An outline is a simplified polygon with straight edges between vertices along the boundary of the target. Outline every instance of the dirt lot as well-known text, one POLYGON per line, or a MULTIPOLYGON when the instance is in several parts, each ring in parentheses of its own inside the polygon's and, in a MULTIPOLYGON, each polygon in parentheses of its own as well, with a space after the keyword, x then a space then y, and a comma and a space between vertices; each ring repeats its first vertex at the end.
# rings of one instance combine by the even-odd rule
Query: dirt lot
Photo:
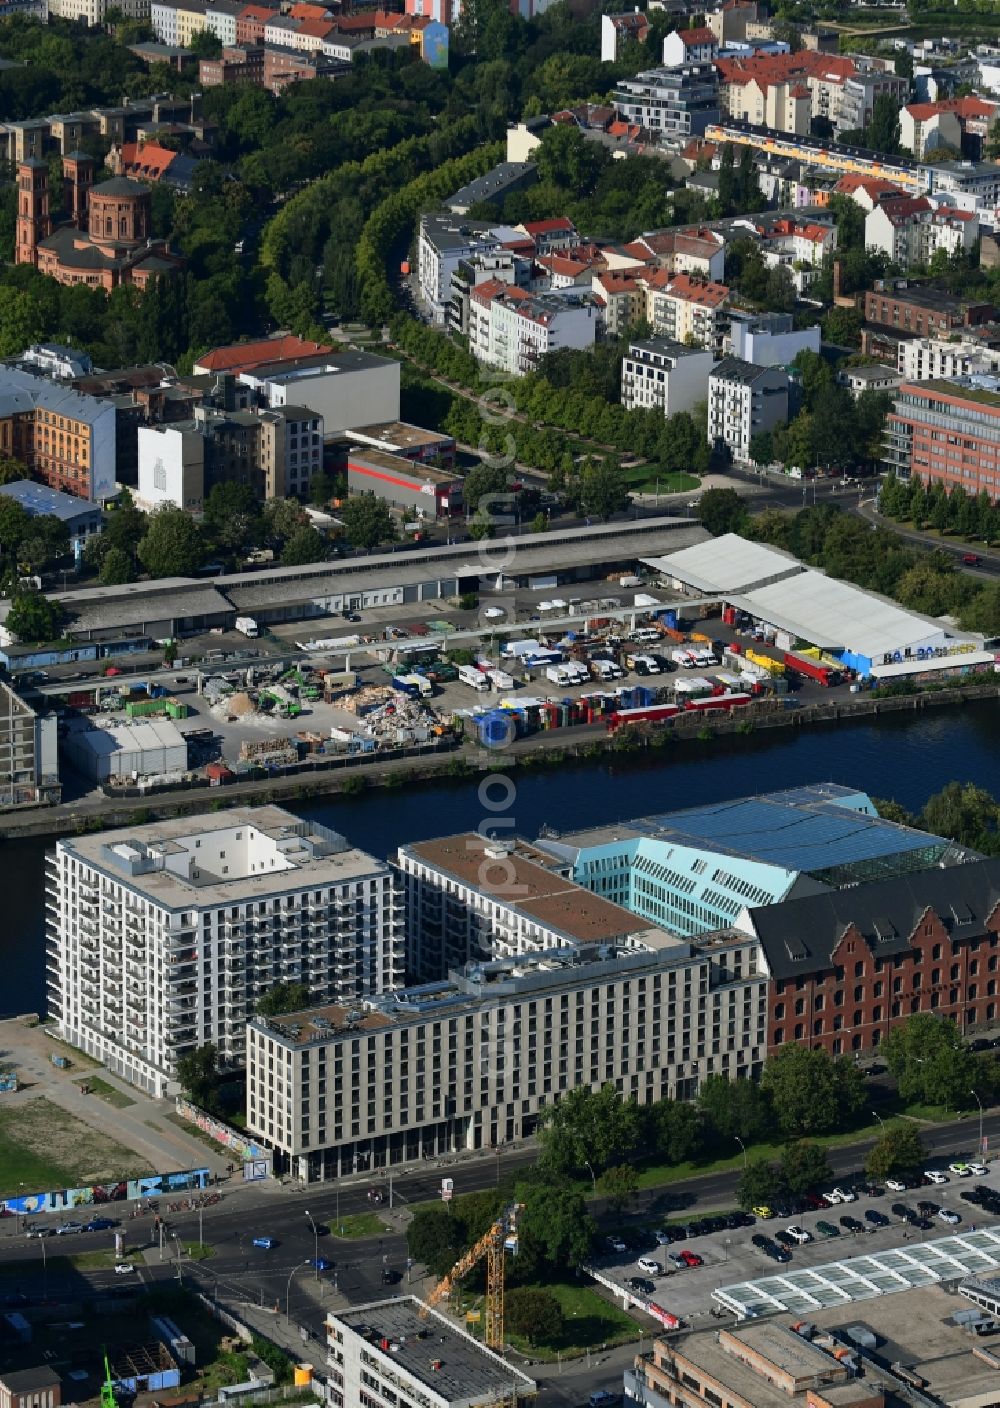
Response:
POLYGON ((148 1161, 135 1155, 112 1138, 92 1128, 45 1098, 39 1098, 0 1109, 0 1196, 16 1195, 27 1183, 27 1191, 34 1191, 36 1187, 53 1188, 82 1186, 148 1172, 148 1161), (46 1182, 36 1183, 43 1170, 46 1182))

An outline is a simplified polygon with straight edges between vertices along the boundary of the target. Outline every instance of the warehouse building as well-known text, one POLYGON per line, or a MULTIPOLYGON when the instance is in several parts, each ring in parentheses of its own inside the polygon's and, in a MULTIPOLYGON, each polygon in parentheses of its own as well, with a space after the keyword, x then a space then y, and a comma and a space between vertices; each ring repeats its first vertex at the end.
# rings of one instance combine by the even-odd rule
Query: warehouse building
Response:
POLYGON ((403 978, 402 904, 389 866, 349 844, 337 833, 273 805, 161 820, 149 825, 60 840, 48 861, 48 1006, 62 1038, 103 1062, 122 1077, 160 1098, 174 1089, 177 1060, 203 1043, 214 1043, 223 1067, 244 1065, 246 1019, 260 997, 278 981, 302 983, 319 999, 352 1007, 362 996, 386 991, 403 978))
POLYGON ((969 853, 945 839, 880 818, 870 797, 858 790, 827 783, 729 801, 560 835, 549 831, 535 843, 586 889, 675 934, 692 937, 736 922, 746 907, 774 904, 859 884, 863 881, 960 863, 969 853))
POLYGON ((175 724, 167 719, 147 718, 95 727, 86 722, 82 727, 70 729, 63 741, 65 756, 76 770, 95 783, 124 782, 175 776, 186 772, 188 763, 187 743, 175 724))
MULTIPOLYGON (((684 519, 665 517, 529 534, 482 554, 476 543, 454 543, 438 547, 349 557, 333 561, 221 575, 210 582, 189 578, 172 578, 51 594, 65 607, 69 620, 64 632, 74 643, 86 642, 103 657, 147 648, 149 642, 192 635, 215 628, 232 629, 237 615, 252 615, 261 623, 304 620, 373 608, 440 600, 478 589, 493 590, 509 586, 548 587, 633 571, 646 554, 705 541, 708 536, 700 524, 684 519)), ((11 655, 0 634, 0 662, 11 655)))
POLYGON ((453 472, 414 462, 400 455, 356 445, 349 450, 347 456, 348 489, 352 493, 371 492, 392 506, 412 514, 434 519, 445 518, 461 513, 463 508, 462 477, 453 472))
POLYGON ((71 549, 78 561, 88 539, 102 531, 103 515, 101 506, 28 479, 23 479, 0 485, 0 493, 20 504, 30 517, 53 516, 65 524, 69 537, 71 549))
POLYGON ((676 589, 698 596, 714 598, 775 629, 778 647, 791 651, 798 641, 806 641, 860 676, 878 681, 904 676, 994 666, 994 653, 983 650, 982 637, 956 631, 939 620, 908 611, 893 602, 804 565, 789 553, 728 534, 663 557, 643 559, 676 589))
POLYGON ((446 980, 359 1001, 350 1009, 338 1004, 249 1021, 247 1028, 247 1126, 252 1135, 274 1151, 276 1165, 307 1182, 463 1150, 486 1149, 533 1134, 542 1110, 571 1089, 613 1082, 622 1095, 645 1105, 666 1098, 691 1099, 709 1073, 749 1078, 758 1074, 763 1057, 766 981, 757 963, 758 945, 751 937, 726 930, 699 944, 672 942, 645 953, 620 944, 593 944, 553 950, 453 970, 446 980))

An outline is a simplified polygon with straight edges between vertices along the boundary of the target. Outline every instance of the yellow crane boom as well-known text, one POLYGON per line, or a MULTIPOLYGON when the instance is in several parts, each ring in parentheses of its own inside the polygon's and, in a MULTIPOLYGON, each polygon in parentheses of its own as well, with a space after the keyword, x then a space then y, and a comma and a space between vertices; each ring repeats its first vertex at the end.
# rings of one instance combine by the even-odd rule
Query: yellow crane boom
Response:
POLYGON ((505 1251, 508 1247, 515 1253, 517 1248, 516 1217, 524 1204, 508 1205, 487 1231, 456 1263, 432 1290, 424 1303, 424 1314, 449 1295, 454 1285, 485 1256, 487 1261, 487 1276, 485 1342, 489 1348, 500 1349, 504 1342, 504 1313, 505 1251))

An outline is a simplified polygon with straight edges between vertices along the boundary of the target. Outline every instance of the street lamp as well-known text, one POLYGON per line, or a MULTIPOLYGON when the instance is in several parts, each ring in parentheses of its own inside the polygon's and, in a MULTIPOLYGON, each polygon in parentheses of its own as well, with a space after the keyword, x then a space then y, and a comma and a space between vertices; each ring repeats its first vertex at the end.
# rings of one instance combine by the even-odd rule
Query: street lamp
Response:
POLYGON ((979 1110, 979 1144, 977 1157, 981 1157, 983 1152, 983 1106, 980 1098, 975 1090, 971 1090, 970 1092, 976 1100, 979 1110))
POLYGON ((871 1112, 875 1119, 879 1122, 883 1136, 886 1134, 886 1128, 884 1120, 876 1111, 872 1110, 871 1112))
POLYGON ((181 1260, 182 1252, 178 1234, 175 1232, 170 1234, 175 1243, 177 1262, 177 1278, 181 1284, 183 1279, 182 1272, 182 1265, 181 1260))
POLYGON ((301 1264, 297 1264, 293 1266, 290 1272, 286 1286, 286 1300, 285 1323, 286 1329, 289 1322, 290 1290, 293 1275, 303 1266, 309 1265, 307 1261, 303 1261, 301 1264))
POLYGON ((309 1211, 305 1209, 305 1215, 309 1222, 314 1236, 314 1253, 315 1279, 319 1281, 319 1263, 318 1240, 318 1230, 315 1222, 309 1211))
POLYGON ((747 1151, 743 1140, 738 1135, 734 1135, 735 1143, 736 1141, 742 1150, 743 1160, 743 1165, 745 1171, 748 1165, 748 1160, 747 1151))
POLYGON ((594 1194, 596 1195, 596 1176, 594 1170, 590 1161, 585 1160, 584 1162, 590 1173, 592 1180, 594 1194))

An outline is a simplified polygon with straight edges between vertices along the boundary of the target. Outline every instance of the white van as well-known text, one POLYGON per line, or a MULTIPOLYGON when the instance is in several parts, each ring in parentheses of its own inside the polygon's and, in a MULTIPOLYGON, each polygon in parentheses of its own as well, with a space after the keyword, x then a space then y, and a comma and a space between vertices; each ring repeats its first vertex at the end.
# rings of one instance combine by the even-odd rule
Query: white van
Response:
POLYGON ((660 632, 652 627, 640 627, 630 633, 630 639, 638 643, 654 643, 660 640, 660 632))
POLYGON ((472 666, 462 665, 457 668, 457 674, 459 681, 479 692, 487 692, 490 688, 490 681, 484 673, 472 666))

